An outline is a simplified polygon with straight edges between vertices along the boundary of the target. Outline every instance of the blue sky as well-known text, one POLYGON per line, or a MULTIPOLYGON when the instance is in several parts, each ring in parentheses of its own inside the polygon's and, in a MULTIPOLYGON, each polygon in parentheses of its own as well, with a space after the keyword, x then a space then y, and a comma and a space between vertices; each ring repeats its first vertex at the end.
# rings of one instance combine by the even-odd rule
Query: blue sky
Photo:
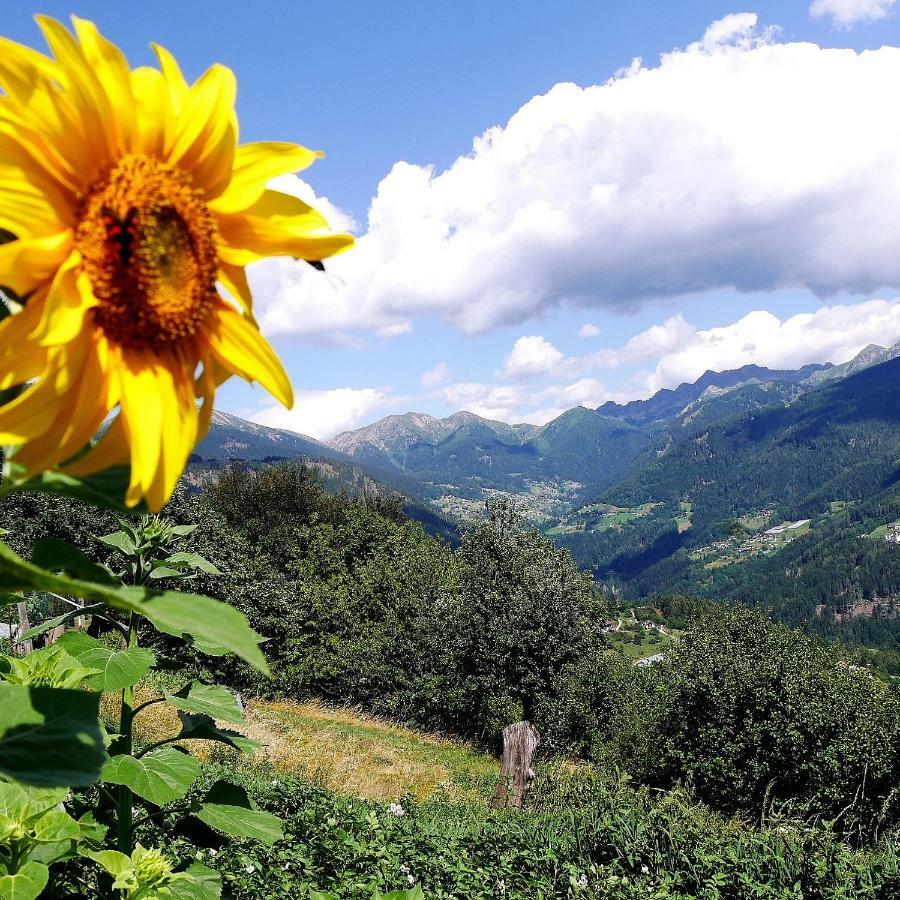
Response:
MULTIPOLYGON (((284 139, 323 149, 328 156, 302 175, 316 195, 343 212, 363 238, 358 261, 338 264, 327 280, 295 282, 282 266, 254 278, 264 324, 299 389, 298 411, 288 416, 271 408, 259 390, 232 383, 221 393, 222 408, 321 436, 411 408, 442 415, 463 406, 504 419, 542 421, 566 406, 641 395, 729 360, 789 365, 846 355, 871 339, 900 340, 900 315, 895 315, 896 262, 873 249, 892 227, 893 170, 882 185, 868 183, 884 158, 855 165, 854 146, 828 150, 848 128, 859 131, 861 144, 890 150, 898 139, 884 121, 893 117, 892 84, 878 80, 899 63, 891 53, 871 67, 834 55, 803 56, 799 43, 861 51, 900 44, 900 10, 889 0, 819 0, 821 15, 812 17, 809 0, 749 3, 711 2, 347 2, 338 4, 155 1, 147 4, 45 2, 39 10, 64 19, 71 11, 94 20, 137 64, 151 63, 150 40, 172 49, 191 79, 218 60, 238 74, 241 140, 284 139), (795 197, 806 166, 775 153, 757 170, 719 169, 711 141, 738 157, 758 139, 765 158, 779 135, 790 134, 793 111, 777 109, 779 92, 763 74, 782 65, 786 81, 808 66, 835 102, 809 118, 819 137, 806 148, 811 170, 829 164, 795 197), (639 56, 644 64, 614 96, 553 93, 517 132, 506 124, 522 108, 560 83, 602 85, 639 56), (732 226, 727 209, 704 230, 680 227, 710 212, 701 189, 678 191, 680 182, 702 184, 704 165, 734 203, 734 246, 708 250, 732 226), (713 95, 685 108, 681 133, 677 111, 660 124, 665 92, 721 80, 724 92, 733 76, 735 99, 713 95), (579 197, 601 183, 617 204, 615 228, 593 219, 581 228, 579 197), (756 89, 767 101, 727 133, 712 124, 756 89), (419 229, 447 228, 434 246, 410 247, 386 234, 392 228, 419 229), (549 204, 530 206, 525 193, 548 161, 549 204), (497 125, 506 132, 494 154, 473 152, 473 140, 497 125), (519 241, 508 223, 530 214, 540 221, 519 241), (593 182, 571 183, 601 157, 610 161, 593 182), (568 239, 557 247, 541 227, 556 218, 568 239), (744 11, 757 14, 755 22, 732 16, 719 36, 707 33, 710 24, 744 11), (468 154, 484 174, 447 171, 468 154), (382 183, 383 210, 375 227, 366 218, 382 183), (577 139, 554 137, 555 115, 577 139), (663 72, 659 54, 683 51, 663 72), (633 247, 609 248, 639 232, 633 247), (479 176, 493 205, 479 201, 479 176), (871 221, 879 225, 866 240, 858 237, 871 221), (840 198, 828 198, 829 184, 841 184, 840 198), (794 315, 819 314, 779 329, 794 315), (852 93, 870 98, 861 113, 852 93), (578 337, 588 323, 600 333, 578 337), (665 163, 682 152, 686 163, 665 163), (446 250, 457 235, 462 249, 446 250), (744 318, 764 309, 771 317, 744 318)), ((5 9, 3 33, 33 46, 41 42, 29 10, 5 9)))

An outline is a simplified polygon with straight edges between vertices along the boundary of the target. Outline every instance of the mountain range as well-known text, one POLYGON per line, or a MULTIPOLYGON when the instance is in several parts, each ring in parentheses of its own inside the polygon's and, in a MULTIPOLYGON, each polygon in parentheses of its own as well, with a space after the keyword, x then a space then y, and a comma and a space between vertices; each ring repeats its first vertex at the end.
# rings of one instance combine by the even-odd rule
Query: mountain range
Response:
POLYGON ((699 379, 630 403, 573 408, 543 426, 505 424, 463 411, 442 419, 416 412, 388 417, 325 443, 218 413, 208 436, 196 449, 195 465, 215 467, 236 458, 262 463, 297 457, 328 465, 335 483, 382 485, 410 496, 423 521, 432 516, 446 534, 448 522, 480 515, 486 496, 504 494, 601 581, 612 582, 634 598, 672 590, 761 601, 759 585, 778 584, 770 601, 787 609, 784 616, 817 617, 824 623, 848 622, 853 609, 881 609, 886 598, 900 607, 900 546, 892 557, 881 542, 867 538, 892 524, 878 520, 893 510, 900 470, 900 345, 886 348, 871 345, 842 365, 809 365, 797 370, 774 370, 756 366, 703 374, 699 379), (834 567, 836 553, 846 566, 840 586, 801 561, 787 581, 779 561, 788 557, 819 558, 834 567), (852 528, 840 524, 854 516, 852 528))

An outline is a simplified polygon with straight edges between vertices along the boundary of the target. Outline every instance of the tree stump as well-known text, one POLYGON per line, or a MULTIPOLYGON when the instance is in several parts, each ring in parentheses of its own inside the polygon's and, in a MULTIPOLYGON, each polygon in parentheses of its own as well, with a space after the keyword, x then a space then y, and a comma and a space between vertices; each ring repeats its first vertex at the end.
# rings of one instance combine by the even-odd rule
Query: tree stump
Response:
POLYGON ((493 808, 522 808, 534 777, 531 764, 534 753, 540 741, 540 734, 530 722, 522 721, 506 726, 503 731, 503 752, 500 774, 491 803, 493 808))

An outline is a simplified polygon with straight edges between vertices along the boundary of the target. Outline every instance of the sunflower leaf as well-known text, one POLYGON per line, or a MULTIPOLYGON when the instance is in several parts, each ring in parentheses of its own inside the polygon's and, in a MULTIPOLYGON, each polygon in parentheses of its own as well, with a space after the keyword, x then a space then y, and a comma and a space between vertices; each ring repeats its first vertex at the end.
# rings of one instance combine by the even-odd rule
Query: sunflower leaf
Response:
POLYGON ((0 541, 0 593, 20 590, 47 591, 69 596, 77 596, 93 602, 100 602, 119 610, 138 613, 146 618, 160 631, 181 638, 194 637, 200 650, 207 646, 221 648, 238 656, 266 675, 269 671, 259 646, 261 638, 249 625, 245 616, 229 605, 205 596, 174 591, 158 591, 145 587, 102 584, 55 574, 24 560, 4 543, 0 541))
POLYGON ((89 476, 79 477, 57 471, 47 471, 30 478, 24 467, 8 456, 4 464, 3 479, 9 490, 34 492, 72 498, 129 515, 147 511, 144 503, 132 508, 125 506, 124 499, 130 480, 130 469, 126 466, 114 467, 89 476))
POLYGON ((155 655, 149 649, 136 647, 114 650, 83 632, 73 631, 62 636, 57 643, 63 646, 68 653, 80 661, 82 665, 98 670, 98 674, 88 678, 85 683, 87 687, 102 693, 117 691, 135 684, 148 672, 155 662, 155 655))
POLYGON ((96 782, 105 754, 104 743, 99 721, 99 694, 83 691, 0 683, 0 774, 24 783, 42 786, 83 786, 96 782))
POLYGON ((249 797, 243 788, 225 781, 218 781, 210 789, 205 797, 199 810, 195 813, 196 817, 210 827, 234 837, 252 838, 266 844, 273 844, 283 839, 282 823, 278 817, 270 813, 255 809, 249 797))
POLYGON ((104 765, 100 775, 103 782, 127 786, 138 796, 159 807, 183 797, 200 774, 200 764, 192 757, 172 747, 165 747, 140 758, 124 755, 113 756, 104 765))
POLYGON ((34 900, 39 897, 49 880, 49 870, 47 866, 33 861, 28 861, 21 866, 15 874, 7 874, 0 877, 0 899, 5 900, 34 900))

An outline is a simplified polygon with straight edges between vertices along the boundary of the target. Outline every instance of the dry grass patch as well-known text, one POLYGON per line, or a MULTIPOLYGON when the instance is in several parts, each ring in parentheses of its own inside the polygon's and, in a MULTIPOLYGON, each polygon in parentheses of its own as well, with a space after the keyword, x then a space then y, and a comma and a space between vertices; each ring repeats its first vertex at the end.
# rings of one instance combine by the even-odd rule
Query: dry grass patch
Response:
MULTIPOLYGON (((252 757, 283 772, 304 777, 335 791, 381 801, 390 801, 406 795, 422 800, 442 791, 450 800, 485 801, 492 791, 498 770, 498 761, 462 743, 421 733, 352 710, 329 708, 317 703, 253 700, 247 704, 245 724, 238 726, 227 724, 263 745, 252 757)), ((135 721, 135 734, 143 742, 152 743, 177 733, 181 729, 177 711, 165 703, 154 703, 140 712, 135 721)), ((217 746, 205 741, 187 741, 183 745, 199 758, 208 758, 217 746)), ((119 696, 107 695, 103 702, 104 717, 111 723, 118 722, 119 696)), ((135 689, 135 706, 162 695, 157 691, 141 687, 135 689)))

